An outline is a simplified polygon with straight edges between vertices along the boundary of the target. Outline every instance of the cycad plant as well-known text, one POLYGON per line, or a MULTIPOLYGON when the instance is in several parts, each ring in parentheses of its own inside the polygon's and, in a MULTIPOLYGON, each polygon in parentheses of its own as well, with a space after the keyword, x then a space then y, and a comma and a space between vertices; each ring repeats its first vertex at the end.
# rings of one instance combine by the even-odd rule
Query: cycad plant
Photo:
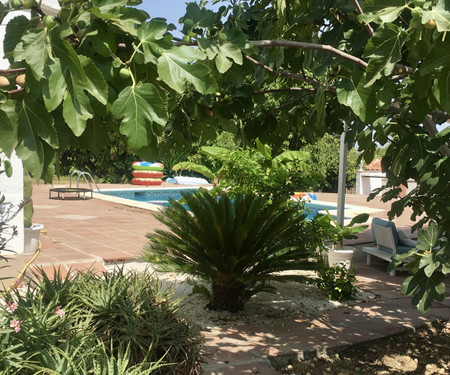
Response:
POLYGON ((237 195, 233 200, 224 193, 214 198, 205 189, 193 194, 183 194, 185 206, 171 199, 171 206, 155 216, 170 230, 159 230, 146 236, 151 240, 145 251, 144 259, 159 265, 161 270, 185 273, 210 283, 211 307, 218 310, 239 311, 250 297, 260 291, 272 291, 269 281, 303 280, 305 278, 294 273, 286 273, 282 271, 314 269, 315 264, 309 257, 309 250, 301 243, 293 243, 287 240, 297 235, 299 221, 305 220, 305 216, 297 211, 295 206, 286 205, 284 200, 268 202, 266 198, 255 195, 237 195))

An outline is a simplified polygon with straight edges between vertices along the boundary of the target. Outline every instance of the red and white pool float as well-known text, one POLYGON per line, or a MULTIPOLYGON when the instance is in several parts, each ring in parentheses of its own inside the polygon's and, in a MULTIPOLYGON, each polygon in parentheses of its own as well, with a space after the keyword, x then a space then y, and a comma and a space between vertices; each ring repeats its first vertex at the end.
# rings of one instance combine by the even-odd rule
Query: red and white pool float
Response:
POLYGON ((138 170, 134 170, 131 172, 134 177, 138 178, 142 178, 159 179, 163 177, 163 172, 157 171, 138 170))
POLYGON ((135 185, 143 185, 147 186, 154 185, 161 185, 162 181, 164 165, 161 163, 156 163, 141 161, 139 162, 137 161, 132 163, 132 167, 133 171, 131 172, 134 177, 131 182, 135 185))
POLYGON ((133 178, 132 180, 132 184, 137 185, 143 185, 147 186, 156 185, 160 185, 162 184, 162 180, 157 178, 156 179, 152 178, 133 178))

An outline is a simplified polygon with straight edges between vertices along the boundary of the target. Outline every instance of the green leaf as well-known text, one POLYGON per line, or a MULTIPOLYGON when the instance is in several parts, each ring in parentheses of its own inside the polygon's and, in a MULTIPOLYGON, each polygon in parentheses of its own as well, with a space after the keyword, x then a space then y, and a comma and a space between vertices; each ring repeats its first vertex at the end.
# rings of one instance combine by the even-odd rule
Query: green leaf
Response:
POLYGON ((441 260, 437 253, 438 252, 433 251, 435 252, 428 253, 423 256, 420 261, 419 266, 421 268, 423 268, 424 272, 427 277, 431 277, 432 274, 439 268, 441 264, 441 260))
POLYGON ((450 67, 450 40, 447 39, 443 41, 438 41, 432 48, 429 54, 427 54, 424 58, 422 54, 422 62, 419 69, 420 76, 426 76, 424 75, 435 73, 436 70, 441 70, 442 68, 446 68, 450 67))
POLYGON ((437 31, 440 32, 450 31, 450 5, 447 0, 438 0, 437 4, 433 6, 432 10, 424 10, 422 17, 422 23, 425 24, 430 20, 434 20, 436 24, 437 31))
POLYGON ((213 28, 215 23, 221 16, 212 11, 203 7, 201 7, 197 4, 192 2, 187 4, 186 13, 183 17, 184 20, 189 19, 193 20, 193 25, 203 27, 209 28, 213 28))
POLYGON ((60 38, 60 34, 52 30, 51 38, 52 48, 53 54, 60 59, 63 72, 66 68, 74 78, 79 80, 82 82, 86 82, 86 77, 80 61, 80 58, 70 44, 64 40, 60 38))
POLYGON ((407 278, 402 285, 402 294, 406 295, 410 295, 414 294, 412 301, 412 304, 417 307, 417 309, 423 313, 427 312, 431 307, 432 300, 442 301, 445 293, 445 285, 443 281, 444 277, 440 272, 433 273, 432 277, 427 277, 421 268, 416 274, 407 278))
POLYGON ((94 114, 93 118, 88 120, 86 129, 82 135, 81 135, 80 139, 94 154, 98 154, 102 149, 108 145, 108 130, 107 126, 102 118, 96 114, 94 114))
POLYGON ((121 8, 122 7, 126 5, 128 1, 126 0, 92 0, 92 6, 96 8, 95 12, 99 11, 100 12, 100 16, 106 14, 114 14, 120 12, 121 8))
POLYGON ((158 60, 158 72, 162 80, 170 87, 180 93, 184 92, 186 88, 186 83, 190 83, 194 86, 196 90, 203 94, 209 94, 214 93, 218 90, 216 83, 210 74, 210 68, 198 61, 205 59, 205 54, 199 50, 191 47, 183 46, 173 48, 171 51, 164 52, 158 60))
POLYGON ((44 151, 42 143, 37 135, 31 129, 21 141, 16 148, 16 152, 18 156, 23 162, 25 167, 31 174, 39 179, 42 174, 44 162, 44 151))
POLYGON ((152 138, 154 131, 153 124, 165 125, 167 121, 167 113, 162 99, 156 88, 153 84, 146 83, 138 86, 130 86, 125 88, 114 103, 112 109, 113 116, 117 119, 122 119, 120 130, 121 134, 126 135, 130 147, 134 149, 138 149, 147 145, 148 137, 152 138))
POLYGON ((3 165, 4 171, 7 177, 11 177, 13 173, 13 169, 10 161, 8 160, 3 160, 3 165))
POLYGON ((16 17, 7 23, 5 31, 5 36, 3 40, 3 46, 4 52, 7 57, 12 54, 17 45, 19 44, 25 31, 29 28, 30 22, 28 18, 22 15, 16 17))
POLYGON ((447 68, 438 74, 436 74, 432 89, 435 96, 444 111, 450 112, 450 68, 447 68))
POLYGON ((17 143, 17 132, 16 128, 10 120, 7 113, 6 114, 3 110, 5 106, 3 104, 0 110, 0 150, 4 153, 9 157, 12 153, 17 143))
POLYGON ((50 39, 48 36, 47 29, 30 29, 22 38, 22 42, 18 45, 14 53, 14 59, 17 61, 22 60, 26 61, 28 65, 38 79, 43 78, 45 67, 51 63, 54 59, 51 46, 50 39))
POLYGON ((276 6, 277 16, 280 23, 284 23, 286 19, 286 0, 276 0, 276 6))
POLYGON ((228 150, 224 148, 215 146, 202 146, 200 149, 201 153, 203 153, 203 154, 219 160, 228 154, 228 150))
MULTIPOLYGON (((145 23, 148 18, 148 14, 142 10, 128 7, 121 7, 120 13, 119 17, 112 17, 111 23, 124 32, 135 37, 137 34, 137 29, 145 23)), ((105 14, 102 14, 101 17, 105 17, 105 14)))
POLYGON ((427 229, 420 229, 418 232, 418 243, 416 246, 419 250, 432 251, 434 247, 436 247, 440 234, 439 228, 435 222, 430 222, 430 223, 427 229))
POLYGON ((262 144, 258 137, 256 140, 256 146, 258 151, 263 155, 264 159, 269 160, 273 159, 272 158, 272 150, 270 146, 266 144, 262 144))
POLYGON ((87 120, 93 117, 93 111, 89 99, 85 93, 82 86, 79 81, 73 77, 71 73, 66 70, 62 72, 66 78, 67 88, 63 104, 63 116, 67 124, 76 136, 80 136, 85 130, 87 120))
POLYGON ((406 39, 407 34, 405 32, 401 27, 388 23, 383 23, 376 31, 374 36, 368 42, 364 53, 364 57, 369 58, 369 63, 366 70, 367 74, 367 79, 366 88, 373 84, 376 80, 382 76, 389 76, 392 72, 396 63, 400 61, 402 57, 402 47, 406 39))
POLYGON ((108 86, 103 76, 92 60, 84 56, 80 55, 80 62, 81 64, 87 79, 85 89, 102 104, 106 105, 108 98, 108 86))
POLYGON ((392 22, 397 19, 400 14, 407 6, 412 1, 404 0, 368 0, 364 2, 364 13, 358 16, 358 19, 362 22, 369 23, 379 18, 384 22, 392 22))
POLYGON ((157 58, 165 51, 170 49, 172 45, 170 35, 166 36, 167 26, 166 22, 156 19, 152 19, 150 22, 143 25, 138 29, 137 34, 139 40, 142 46, 146 63, 150 62, 157 65, 157 58), (154 57, 156 53, 157 57, 154 57))
POLYGON ((218 52, 215 61, 217 69, 220 73, 224 73, 232 66, 233 62, 241 66, 243 62, 242 54, 241 50, 236 45, 226 42, 228 43, 218 44, 217 49, 218 52))
POLYGON ((48 66, 49 74, 48 78, 42 81, 42 92, 44 100, 45 106, 49 112, 53 111, 60 105, 63 100, 65 92, 67 88, 65 78, 62 72, 60 61, 59 59, 55 59, 55 64, 48 66))
MULTIPOLYGON (((105 57, 110 57, 115 55, 117 50, 116 41, 114 34, 110 31, 107 28, 101 21, 97 20, 93 22, 92 21, 91 26, 92 30, 87 32, 84 36, 78 49, 81 53, 85 52, 84 53, 89 55, 93 55, 92 51, 105 57)), ((84 17, 86 18, 85 22, 90 22, 89 17, 84 17)))
POLYGON ((212 179, 216 178, 215 177, 214 173, 209 169, 205 166, 198 164, 190 162, 182 162, 175 164, 172 168, 173 171, 186 170, 188 170, 200 173, 207 178, 212 179))
POLYGON ((358 70, 354 70, 351 77, 342 78, 339 83, 337 89, 337 98, 340 103, 351 108, 354 113, 364 122, 369 122, 376 118, 376 91, 374 85, 366 86, 366 74, 358 70))
POLYGON ((37 135, 51 146, 58 149, 58 140, 56 132, 53 126, 53 118, 45 109, 45 107, 40 103, 26 98, 19 104, 18 121, 18 138, 24 140, 24 144, 27 145, 27 140, 31 134, 37 135))
POLYGON ((356 224, 359 224, 367 222, 368 218, 369 220, 369 215, 366 213, 362 213, 364 214, 360 214, 352 218, 351 222, 348 225, 348 227, 350 227, 356 224))

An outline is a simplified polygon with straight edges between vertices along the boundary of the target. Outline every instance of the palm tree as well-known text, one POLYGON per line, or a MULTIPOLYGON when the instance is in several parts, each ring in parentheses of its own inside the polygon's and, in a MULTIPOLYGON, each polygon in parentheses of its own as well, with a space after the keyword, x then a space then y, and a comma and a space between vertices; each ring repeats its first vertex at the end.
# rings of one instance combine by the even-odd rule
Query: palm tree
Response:
POLYGON ((310 253, 300 241, 292 245, 291 239, 298 235, 299 226, 306 216, 282 200, 269 202, 264 197, 253 195, 239 195, 231 200, 224 192, 217 197, 212 197, 205 189, 193 194, 183 194, 186 208, 178 202, 171 200, 171 205, 155 217, 171 231, 157 230, 155 234, 147 234, 150 242, 145 251, 144 259, 159 265, 161 270, 181 272, 193 276, 210 283, 211 307, 218 310, 239 311, 251 296, 261 291, 274 291, 268 282, 272 281, 303 280, 302 276, 284 273, 282 271, 314 269, 316 264, 309 258, 310 253))

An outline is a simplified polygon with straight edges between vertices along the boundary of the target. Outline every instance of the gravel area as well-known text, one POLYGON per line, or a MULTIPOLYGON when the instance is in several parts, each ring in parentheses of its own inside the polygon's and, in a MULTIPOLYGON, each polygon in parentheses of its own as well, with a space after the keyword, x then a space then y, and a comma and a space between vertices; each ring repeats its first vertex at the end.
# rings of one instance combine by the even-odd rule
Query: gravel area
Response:
MULTIPOLYGON (((215 311, 207 309, 208 300, 202 295, 191 295, 192 285, 187 282, 185 276, 174 273, 165 273, 155 272, 147 262, 128 262, 124 264, 125 270, 137 270, 142 271, 146 269, 150 272, 153 272, 165 288, 172 288, 176 297, 183 297, 184 303, 181 310, 192 320, 202 328, 234 326, 246 324, 262 324, 266 325, 281 321, 306 318, 310 315, 352 304, 356 304, 369 299, 376 298, 375 294, 359 290, 355 300, 346 302, 329 301, 324 293, 315 286, 296 282, 278 283, 271 284, 277 288, 277 293, 261 292, 251 298, 245 305, 243 310, 237 313, 232 313, 224 311, 215 311)), ((302 275, 314 277, 314 272, 304 271, 302 275)), ((110 271, 115 265, 111 263, 105 267, 110 271)))

